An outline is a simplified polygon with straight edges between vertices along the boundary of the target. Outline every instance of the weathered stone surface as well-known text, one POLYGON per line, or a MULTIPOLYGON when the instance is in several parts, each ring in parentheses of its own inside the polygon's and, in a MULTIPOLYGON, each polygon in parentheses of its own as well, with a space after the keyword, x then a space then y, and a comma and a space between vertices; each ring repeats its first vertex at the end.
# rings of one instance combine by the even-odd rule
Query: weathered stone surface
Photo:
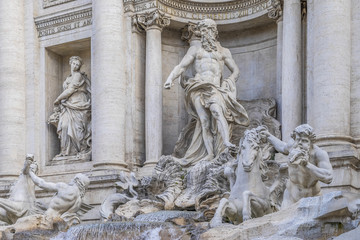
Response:
POLYGON ((322 195, 324 196, 304 198, 298 202, 278 212, 270 214, 260 218, 249 220, 237 226, 231 225, 223 225, 220 227, 211 229, 201 235, 201 239, 225 239, 229 240, 236 239, 262 240, 269 239, 309 239, 307 240, 327 239, 333 236, 337 236, 356 227, 359 222, 359 217, 356 210, 355 212, 350 212, 354 201, 354 197, 347 197, 346 193, 337 191, 322 195), (327 215, 326 218, 320 218, 324 212, 334 212, 334 207, 341 211, 344 207, 343 202, 345 198, 348 203, 348 214, 343 214, 340 216, 336 213, 327 215), (331 209, 327 207, 331 204, 331 209))

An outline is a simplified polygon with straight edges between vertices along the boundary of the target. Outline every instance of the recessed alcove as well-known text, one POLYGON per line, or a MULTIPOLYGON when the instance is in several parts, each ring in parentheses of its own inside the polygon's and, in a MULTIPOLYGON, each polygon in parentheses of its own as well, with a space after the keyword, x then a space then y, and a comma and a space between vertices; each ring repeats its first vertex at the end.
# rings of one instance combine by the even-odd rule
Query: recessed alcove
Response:
MULTIPOLYGON (((271 98, 278 99, 277 83, 276 79, 277 43, 277 24, 266 16, 266 18, 260 18, 255 21, 251 21, 226 25, 218 25, 219 37, 219 41, 222 46, 229 49, 240 71, 239 79, 236 83, 237 91, 237 98, 240 100, 253 100, 263 98, 271 98)), ((176 82, 174 86, 169 90, 163 90, 163 139, 166 139, 163 144, 163 154, 171 154, 181 131, 188 121, 189 117, 184 105, 184 89, 176 82)), ((169 28, 163 29, 162 36, 162 61, 163 83, 165 82, 171 71, 181 60, 190 46, 187 42, 181 40, 181 28, 185 27, 185 24, 178 22, 172 22, 169 28)), ((229 76, 231 72, 225 67, 223 78, 229 76)))
MULTIPOLYGON (((45 49, 45 73, 44 71, 45 85, 44 94, 45 96, 43 105, 45 108, 45 115, 43 121, 47 122, 49 117, 53 112, 54 105, 53 104, 55 100, 63 91, 63 83, 70 73, 69 58, 72 56, 78 56, 82 58, 83 64, 81 68, 81 72, 85 72, 91 81, 91 42, 90 38, 75 41, 47 47, 45 49)), ((60 164, 60 161, 51 161, 55 156, 60 153, 60 140, 58 139, 58 135, 56 131, 56 127, 50 124, 46 124, 45 136, 46 140, 46 165, 53 165, 60 164)))

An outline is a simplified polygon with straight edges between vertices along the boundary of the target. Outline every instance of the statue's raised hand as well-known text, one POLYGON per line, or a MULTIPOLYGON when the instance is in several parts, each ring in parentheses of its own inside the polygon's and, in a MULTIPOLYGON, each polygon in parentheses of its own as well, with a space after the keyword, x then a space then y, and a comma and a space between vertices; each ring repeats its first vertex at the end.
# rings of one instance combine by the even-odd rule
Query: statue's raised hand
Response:
POLYGON ((168 79, 165 83, 164 86, 165 89, 170 89, 172 85, 172 81, 168 79))

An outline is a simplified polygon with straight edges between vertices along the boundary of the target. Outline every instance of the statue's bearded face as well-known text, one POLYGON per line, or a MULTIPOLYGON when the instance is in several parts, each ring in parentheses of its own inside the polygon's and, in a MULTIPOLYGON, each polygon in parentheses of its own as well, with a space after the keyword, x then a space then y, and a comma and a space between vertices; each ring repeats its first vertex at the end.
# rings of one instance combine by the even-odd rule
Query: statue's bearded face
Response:
POLYGON ((298 148, 307 152, 310 150, 311 144, 312 144, 310 139, 309 138, 309 137, 302 135, 296 134, 294 147, 297 148, 298 148))
POLYGON ((205 25, 200 28, 201 37, 201 41, 203 48, 207 51, 212 52, 210 51, 215 51, 217 50, 216 41, 216 29, 212 29, 215 27, 207 26, 205 25))

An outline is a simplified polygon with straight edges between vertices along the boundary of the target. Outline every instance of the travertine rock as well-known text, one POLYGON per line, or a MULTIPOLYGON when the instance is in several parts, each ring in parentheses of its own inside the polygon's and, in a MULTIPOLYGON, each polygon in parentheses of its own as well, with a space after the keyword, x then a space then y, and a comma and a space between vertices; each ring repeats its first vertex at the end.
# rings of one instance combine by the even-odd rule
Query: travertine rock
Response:
POLYGON ((136 178, 135 177, 135 173, 131 172, 130 177, 126 176, 124 172, 121 172, 120 178, 120 182, 116 182, 117 185, 123 189, 123 193, 115 193, 108 196, 105 199, 101 205, 100 214, 103 221, 111 220, 110 219, 114 217, 112 216, 115 212, 115 211, 119 206, 124 204, 131 200, 133 200, 137 199, 138 194, 137 193, 134 189, 134 187, 138 186, 138 182, 136 178))
POLYGON ((294 204, 277 212, 263 216, 264 217, 249 220, 239 225, 235 226, 230 224, 211 229, 201 235, 200 239, 219 239, 233 240, 238 239, 261 240, 293 239, 312 240, 328 239, 333 236, 337 236, 356 227, 359 222, 358 208, 354 210, 352 207, 360 196, 347 196, 347 193, 338 191, 325 194, 321 196, 305 198, 294 204), (342 212, 342 214, 337 213, 342 212))

